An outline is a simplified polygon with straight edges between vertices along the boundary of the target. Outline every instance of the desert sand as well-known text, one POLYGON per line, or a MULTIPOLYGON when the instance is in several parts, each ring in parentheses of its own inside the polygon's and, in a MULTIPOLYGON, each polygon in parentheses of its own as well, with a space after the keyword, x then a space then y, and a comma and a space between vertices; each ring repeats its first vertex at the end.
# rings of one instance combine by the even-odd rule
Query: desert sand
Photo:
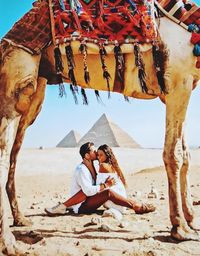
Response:
MULTIPOLYGON (((16 179, 17 195, 21 211, 31 220, 33 224, 27 227, 12 227, 13 220, 10 213, 9 206, 7 211, 9 218, 11 229, 16 237, 18 247, 23 253, 22 255, 56 256, 73 255, 87 256, 106 255, 110 256, 115 255, 169 255, 171 256, 176 255, 180 256, 189 255, 200 255, 200 242, 191 241, 177 242, 170 237, 170 233, 171 225, 169 219, 167 183, 167 179, 162 160, 162 150, 154 149, 128 149, 114 148, 114 151, 125 174, 127 180, 128 186, 127 190, 130 197, 134 197, 138 200, 147 201, 155 204, 157 208, 156 212, 143 215, 136 215, 132 210, 127 210, 122 220, 118 220, 111 217, 102 217, 103 207, 97 213, 90 215, 75 215, 71 213, 63 216, 50 217, 45 214, 44 208, 52 206, 66 199, 69 191, 70 179, 74 168, 81 160, 78 153, 78 149, 64 149, 56 148, 54 149, 23 149, 20 153, 16 173, 16 179), (152 187, 157 190, 157 198, 147 199, 148 195, 152 187)), ((190 176, 192 199, 197 205, 194 206, 195 212, 200 217, 200 205, 197 204, 200 199, 200 149, 191 150, 192 159, 190 176)))

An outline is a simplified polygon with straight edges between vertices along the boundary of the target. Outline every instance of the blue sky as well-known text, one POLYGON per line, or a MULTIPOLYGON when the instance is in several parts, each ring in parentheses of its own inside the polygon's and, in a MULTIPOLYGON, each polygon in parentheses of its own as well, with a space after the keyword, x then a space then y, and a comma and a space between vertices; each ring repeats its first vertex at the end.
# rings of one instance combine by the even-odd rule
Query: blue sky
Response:
MULTIPOLYGON (((81 97, 79 97, 79 104, 75 105, 72 96, 66 85, 67 97, 59 98, 58 86, 47 86, 45 99, 42 110, 33 125, 28 128, 26 134, 22 147, 37 147, 41 146, 48 147, 54 147, 69 131, 73 129, 84 135, 104 112, 110 119, 127 132, 140 144, 144 147, 163 147, 165 130, 165 106, 158 99, 152 100, 143 100, 131 99, 129 103, 125 102, 122 95, 116 94, 111 94, 111 99, 107 100, 107 93, 100 92, 104 104, 98 104, 93 91, 88 90, 87 95, 89 99, 89 106, 82 105, 81 97)), ((5 34, 22 15, 30 9, 33 1, 29 0, 14 0, 6 1, 0 0, 0 39, 5 34)), ((189 146, 200 146, 200 86, 193 92, 188 110, 187 127, 187 135, 189 146)), ((200 0, 195 1, 200 5, 200 0)))

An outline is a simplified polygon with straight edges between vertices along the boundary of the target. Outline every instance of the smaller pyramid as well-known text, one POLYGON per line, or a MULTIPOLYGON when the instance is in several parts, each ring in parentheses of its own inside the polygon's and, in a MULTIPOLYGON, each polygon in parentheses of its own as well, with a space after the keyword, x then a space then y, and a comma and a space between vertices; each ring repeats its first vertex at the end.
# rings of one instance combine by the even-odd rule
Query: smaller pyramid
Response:
POLYGON ((73 147, 77 147, 78 143, 78 141, 79 141, 81 137, 79 133, 77 131, 71 130, 57 145, 56 147, 68 148, 73 147))
POLYGON ((103 144, 107 144, 112 147, 120 147, 137 148, 141 148, 141 147, 137 142, 133 140, 133 138, 118 126, 109 119, 107 117, 104 113, 96 122, 92 127, 81 139, 78 143, 78 147, 85 143, 89 141, 93 142, 95 145, 97 147, 103 144))

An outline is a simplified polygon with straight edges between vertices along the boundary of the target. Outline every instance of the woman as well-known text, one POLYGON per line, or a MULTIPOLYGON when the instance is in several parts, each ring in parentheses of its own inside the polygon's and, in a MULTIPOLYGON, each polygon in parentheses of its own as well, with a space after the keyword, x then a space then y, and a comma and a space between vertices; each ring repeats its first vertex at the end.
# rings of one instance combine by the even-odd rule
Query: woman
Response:
MULTIPOLYGON (((125 190, 126 185, 126 181, 121 169, 120 168, 118 164, 117 160, 112 150, 108 145, 104 144, 99 147, 97 153, 97 157, 99 161, 99 171, 97 175, 96 182, 96 184, 101 184, 105 182, 108 177, 112 177, 115 181, 115 185, 113 185, 110 189, 115 192, 124 197, 127 198, 126 189, 125 190)), ((117 214, 119 219, 120 218, 122 217, 120 213, 124 213, 125 207, 123 207, 112 202, 112 201, 108 200, 104 205, 107 209, 111 209, 108 211, 106 211, 104 215, 109 214, 114 214, 115 218, 117 214)))

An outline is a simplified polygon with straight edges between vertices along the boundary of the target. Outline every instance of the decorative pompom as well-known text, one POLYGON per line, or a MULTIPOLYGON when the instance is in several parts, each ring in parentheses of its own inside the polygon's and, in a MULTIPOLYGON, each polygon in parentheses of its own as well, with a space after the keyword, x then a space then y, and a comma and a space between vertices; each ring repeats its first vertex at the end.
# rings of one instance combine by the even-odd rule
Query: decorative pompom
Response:
POLYGON ((200 31, 200 27, 198 25, 194 24, 190 24, 189 26, 188 24, 188 31, 191 32, 198 33, 200 31))
POLYGON ((200 44, 195 44, 193 51, 193 54, 196 56, 200 56, 200 44))
POLYGON ((192 44, 200 44, 200 34, 196 33, 192 33, 191 40, 190 40, 192 44))

